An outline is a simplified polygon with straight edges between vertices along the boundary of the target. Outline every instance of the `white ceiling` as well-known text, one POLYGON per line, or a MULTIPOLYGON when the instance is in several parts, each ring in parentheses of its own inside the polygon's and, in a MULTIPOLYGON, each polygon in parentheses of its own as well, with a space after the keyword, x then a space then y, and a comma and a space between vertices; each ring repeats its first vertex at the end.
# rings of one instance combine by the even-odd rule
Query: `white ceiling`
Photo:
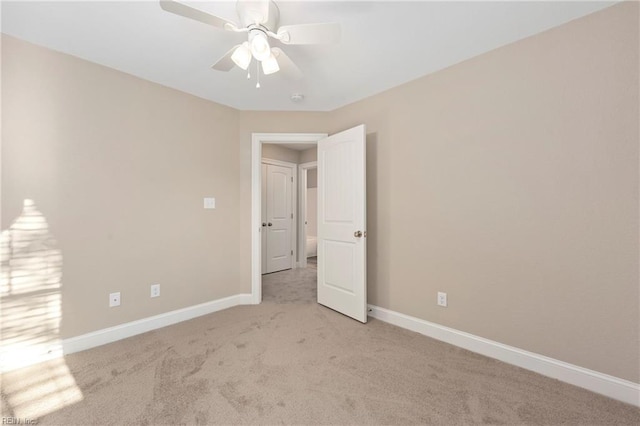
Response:
MULTIPOLYGON (((210 66, 234 45, 245 40, 246 35, 224 31, 163 11, 157 1, 12 2, 2 1, 2 32, 59 51, 63 52, 210 100, 244 110, 302 110, 328 111, 366 97, 609 6, 616 2, 430 2, 364 1, 346 2, 278 1, 281 25, 320 22, 340 22, 342 29, 342 41, 335 46, 280 46, 306 75, 301 81, 294 81, 279 73, 261 78, 262 89, 255 89, 255 80, 247 81, 245 72, 236 68, 227 73, 211 70, 210 66), (294 103, 289 99, 292 93, 304 93, 304 102, 294 103)), ((186 3, 237 22, 234 1, 186 3)))

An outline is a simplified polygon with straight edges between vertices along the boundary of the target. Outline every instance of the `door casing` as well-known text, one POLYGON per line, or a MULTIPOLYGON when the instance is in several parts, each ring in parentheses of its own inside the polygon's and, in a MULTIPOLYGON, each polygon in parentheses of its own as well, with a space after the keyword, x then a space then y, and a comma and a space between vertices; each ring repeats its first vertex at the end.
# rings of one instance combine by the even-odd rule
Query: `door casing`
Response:
MULTIPOLYGON (((253 133, 251 147, 251 248, 251 304, 257 304, 261 303, 262 297, 262 259, 261 234, 262 230, 261 219, 262 211, 261 196, 262 172, 261 174, 262 156, 262 143, 276 144, 299 143, 308 143, 310 148, 317 145, 318 140, 328 137, 328 133, 253 133)), ((295 218, 297 214, 297 207, 294 213, 295 218)))

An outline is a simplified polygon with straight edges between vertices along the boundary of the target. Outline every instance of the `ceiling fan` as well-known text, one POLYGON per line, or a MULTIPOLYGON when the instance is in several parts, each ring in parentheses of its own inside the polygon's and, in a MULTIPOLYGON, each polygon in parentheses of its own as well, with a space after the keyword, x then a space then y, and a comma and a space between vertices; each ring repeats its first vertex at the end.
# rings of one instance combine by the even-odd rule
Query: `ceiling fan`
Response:
POLYGON ((258 72, 258 81, 256 87, 260 88, 258 63, 261 65, 262 71, 265 75, 273 74, 281 69, 296 78, 301 78, 302 74, 300 70, 280 48, 270 46, 269 37, 286 45, 324 44, 335 43, 339 41, 341 32, 339 23, 320 23, 278 26, 279 22, 279 10, 276 4, 271 0, 237 0, 236 10, 239 18, 239 25, 225 19, 174 0, 160 0, 161 7, 166 11, 204 23, 223 30, 239 33, 248 33, 248 40, 231 48, 225 55, 212 65, 213 70, 228 71, 235 65, 246 71, 254 58, 258 72))

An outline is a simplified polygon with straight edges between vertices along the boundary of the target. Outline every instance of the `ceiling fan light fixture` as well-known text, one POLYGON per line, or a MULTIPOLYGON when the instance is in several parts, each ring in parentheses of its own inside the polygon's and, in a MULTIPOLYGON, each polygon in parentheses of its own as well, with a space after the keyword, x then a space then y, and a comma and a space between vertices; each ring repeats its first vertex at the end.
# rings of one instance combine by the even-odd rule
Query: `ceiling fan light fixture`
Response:
MULTIPOLYGON (((319 23, 288 25, 280 26, 280 11, 274 0, 236 0, 236 9, 239 19, 238 24, 200 9, 188 5, 179 0, 160 0, 160 7, 167 12, 200 22, 222 30, 238 33, 245 33, 248 37, 247 41, 228 50, 223 57, 210 67, 215 70, 227 72, 233 68, 234 64, 247 72, 255 57, 256 61, 256 72, 259 79, 260 66, 257 62, 261 62, 264 75, 272 74, 279 71, 281 66, 288 75, 297 80, 302 79, 302 72, 288 56, 278 47, 270 48, 269 37, 287 45, 329 44, 338 42, 341 34, 340 23, 319 23)), ((246 78, 251 78, 248 72, 246 78)))
POLYGON ((278 72, 280 68, 276 58, 274 54, 272 52, 269 57, 263 61, 262 62, 262 69, 264 74, 267 75, 272 74, 278 72))
POLYGON ((248 42, 244 42, 244 43, 236 48, 231 57, 232 61, 239 67, 244 70, 246 70, 250 64, 252 57, 251 52, 249 48, 248 42))
POLYGON ((253 31, 253 35, 250 41, 250 49, 253 56, 259 61, 263 61, 269 58, 271 54, 271 49, 269 44, 265 33, 261 31, 253 31))

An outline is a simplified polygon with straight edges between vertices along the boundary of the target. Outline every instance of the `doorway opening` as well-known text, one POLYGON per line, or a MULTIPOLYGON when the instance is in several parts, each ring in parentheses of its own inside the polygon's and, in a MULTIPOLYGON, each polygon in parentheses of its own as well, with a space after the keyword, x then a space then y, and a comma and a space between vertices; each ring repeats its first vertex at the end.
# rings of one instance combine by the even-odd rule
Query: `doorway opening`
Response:
POLYGON ((300 200, 298 243, 299 252, 298 255, 298 262, 300 267, 305 268, 309 262, 317 267, 317 198, 317 161, 303 163, 298 166, 298 172, 300 184, 299 188, 300 200))
MULTIPOLYGON (((327 137, 327 133, 298 134, 284 133, 253 133, 252 138, 252 229, 252 272, 251 276, 252 286, 252 304, 259 304, 262 300, 263 249, 263 235, 268 226, 268 222, 263 221, 263 159, 273 155, 279 149, 292 149, 302 152, 316 147, 319 140, 327 137)), ((306 251, 306 246, 301 248, 301 239, 306 237, 306 229, 304 229, 304 220, 299 220, 301 208, 300 203, 302 196, 298 196, 298 189, 303 187, 298 176, 294 181, 292 193, 291 230, 292 228, 291 267, 301 267, 300 258, 306 251)), ((302 159, 303 163, 299 160, 296 166, 305 165, 313 162, 302 159)), ((307 178, 306 168, 304 169, 305 189, 307 178)), ((298 175, 298 167, 292 174, 298 175)), ((281 160, 271 158, 272 162, 281 160)), ((306 257, 303 261, 306 267, 306 257)))

